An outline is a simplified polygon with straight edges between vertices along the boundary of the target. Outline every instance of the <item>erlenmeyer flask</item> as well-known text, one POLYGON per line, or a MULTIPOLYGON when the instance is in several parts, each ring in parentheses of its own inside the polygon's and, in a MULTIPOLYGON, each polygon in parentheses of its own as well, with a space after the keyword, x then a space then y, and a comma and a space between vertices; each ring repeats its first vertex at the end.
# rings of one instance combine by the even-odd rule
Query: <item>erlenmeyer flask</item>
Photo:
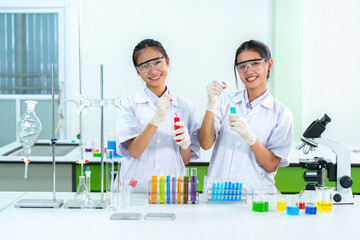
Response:
MULTIPOLYGON (((35 104, 37 104, 37 102, 28 100, 24 102, 27 104, 27 110, 23 116, 20 119, 17 124, 17 130, 25 155, 26 158, 24 160, 25 164, 28 164, 28 159, 36 140, 41 132, 42 126, 40 121, 36 115, 35 111, 35 104)), ((27 178, 27 168, 25 168, 25 173, 24 178, 27 178)))
POLYGON ((75 197, 76 200, 85 201, 87 193, 87 188, 85 184, 85 176, 79 176, 79 183, 77 189, 77 191, 75 197))

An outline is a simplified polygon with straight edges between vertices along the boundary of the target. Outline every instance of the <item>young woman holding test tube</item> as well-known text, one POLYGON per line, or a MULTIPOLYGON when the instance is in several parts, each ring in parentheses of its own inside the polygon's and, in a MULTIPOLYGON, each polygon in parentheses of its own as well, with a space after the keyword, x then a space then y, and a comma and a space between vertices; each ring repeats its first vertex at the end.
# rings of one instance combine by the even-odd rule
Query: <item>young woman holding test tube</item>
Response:
POLYGON ((238 87, 237 73, 245 86, 245 90, 228 95, 222 93, 225 87, 224 83, 217 81, 212 81, 207 87, 208 100, 205 114, 200 131, 200 144, 203 149, 210 149, 215 144, 210 162, 208 173, 205 177, 204 190, 218 179, 240 178, 244 183, 243 187, 249 191, 258 184, 257 177, 263 175, 262 187, 267 187, 272 195, 277 193, 274 180, 278 167, 288 166, 288 158, 292 142, 293 128, 293 116, 289 109, 274 98, 267 88, 267 84, 273 64, 273 60, 268 47, 260 41, 251 40, 243 43, 236 51, 234 69, 236 83, 238 87), (230 113, 229 108, 235 103, 236 114, 230 113))
POLYGON ((151 178, 153 169, 180 169, 182 173, 190 160, 199 158, 200 154, 200 147, 198 141, 198 137, 199 125, 195 119, 195 107, 187 100, 181 97, 174 95, 167 87, 165 82, 167 77, 169 66, 169 58, 165 50, 160 42, 150 39, 145 39, 138 44, 134 49, 133 54, 133 63, 136 69, 137 73, 146 84, 144 91, 137 93, 122 100, 122 106, 126 112, 118 116, 116 125, 117 137, 117 149, 119 153, 127 158, 122 167, 121 171, 121 175, 125 180, 125 184, 132 178, 138 180, 138 185, 134 190, 144 192, 148 191, 148 183, 151 178), (179 117, 180 121, 175 124, 179 128, 175 130, 174 129, 174 117, 179 117))

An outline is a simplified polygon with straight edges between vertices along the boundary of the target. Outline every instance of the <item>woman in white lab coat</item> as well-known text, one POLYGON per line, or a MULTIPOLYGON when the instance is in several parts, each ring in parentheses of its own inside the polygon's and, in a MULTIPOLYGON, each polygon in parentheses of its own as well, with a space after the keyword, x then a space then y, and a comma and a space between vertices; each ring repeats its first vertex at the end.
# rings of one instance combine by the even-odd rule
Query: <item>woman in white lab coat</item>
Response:
POLYGON ((122 106, 125 112, 118 116, 116 125, 117 139, 117 152, 128 159, 122 164, 121 175, 124 179, 126 185, 132 179, 138 180, 138 184, 135 189, 137 192, 147 192, 153 169, 179 169, 182 173, 186 165, 193 159, 199 158, 200 152, 200 146, 198 140, 199 123, 195 119, 195 107, 187 100, 172 93, 166 86, 166 79, 169 67, 169 58, 165 50, 160 42, 150 39, 145 39, 138 44, 134 49, 133 54, 133 63, 136 69, 137 73, 145 83, 146 87, 143 91, 122 99, 122 106), (174 116, 180 117, 180 121, 175 124, 181 128, 174 130, 174 116))
POLYGON ((293 128, 293 116, 289 109, 274 98, 267 88, 267 84, 273 64, 273 60, 268 47, 260 41, 251 40, 243 43, 236 51, 234 69, 236 83, 238 87, 237 73, 245 87, 243 91, 226 94, 222 92, 226 87, 224 83, 217 81, 212 81, 207 87, 208 100, 205 114, 200 131, 200 144, 203 149, 210 149, 215 142, 210 163, 208 173, 205 177, 204 191, 215 181, 223 179, 239 179, 243 182, 243 186, 249 191, 260 184, 259 177, 263 175, 262 187, 267 187, 271 194, 278 193, 274 180, 278 167, 284 167, 288 165, 288 158, 292 142, 293 128), (230 114, 230 107, 235 107, 237 114, 230 114))

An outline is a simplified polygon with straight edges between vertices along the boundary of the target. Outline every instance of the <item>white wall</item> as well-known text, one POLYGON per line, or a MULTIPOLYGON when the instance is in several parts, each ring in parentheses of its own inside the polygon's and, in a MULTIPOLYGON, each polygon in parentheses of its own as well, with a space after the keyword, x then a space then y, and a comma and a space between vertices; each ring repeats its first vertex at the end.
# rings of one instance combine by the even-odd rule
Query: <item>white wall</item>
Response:
MULTIPOLYGON (((157 0, 150 1, 142 0, 125 1, 107 0, 100 1, 92 0, 82 0, 81 10, 83 67, 84 91, 89 98, 99 98, 99 65, 104 64, 104 86, 106 98, 117 98, 122 91, 130 93, 143 90, 144 85, 140 77, 138 77, 132 63, 132 50, 138 42, 146 38, 153 38, 162 42, 170 58, 170 73, 166 84, 178 95, 186 97, 197 105, 199 118, 203 113, 206 100, 206 85, 211 81, 216 79, 228 82, 229 90, 235 90, 233 70, 233 63, 236 49, 243 41, 251 39, 259 39, 272 46, 272 0, 241 1, 235 0, 218 1, 214 0, 189 0, 179 1, 157 0)), ((71 51, 72 60, 71 81, 67 82, 70 93, 68 97, 74 97, 78 94, 77 21, 77 6, 76 1, 71 1, 71 51)), ((86 134, 85 139, 94 139, 99 137, 98 122, 100 116, 96 110, 90 110, 86 115, 86 134), (90 133, 94 128, 96 132, 90 133)), ((105 132, 114 132, 116 114, 106 113, 106 114, 105 132)), ((76 113, 72 116, 70 132, 75 133, 78 127, 78 120, 76 113)))
POLYGON ((331 117, 332 122, 327 125, 327 130, 322 136, 347 146, 353 149, 360 149, 360 95, 359 91, 360 87, 360 17, 359 13, 360 5, 360 1, 354 0, 336 1, 338 0, 305 0, 304 5, 304 60, 303 65, 304 69, 303 80, 303 126, 304 130, 313 120, 320 118, 325 112, 331 117))

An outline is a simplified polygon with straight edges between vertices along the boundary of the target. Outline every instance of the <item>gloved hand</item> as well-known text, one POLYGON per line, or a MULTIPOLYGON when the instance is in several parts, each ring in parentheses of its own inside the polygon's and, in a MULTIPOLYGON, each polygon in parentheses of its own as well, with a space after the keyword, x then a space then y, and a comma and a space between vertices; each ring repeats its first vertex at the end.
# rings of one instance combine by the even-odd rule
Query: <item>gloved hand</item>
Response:
POLYGON ((225 84, 220 82, 216 80, 215 80, 211 82, 210 83, 207 87, 207 91, 208 99, 206 107, 206 110, 215 113, 216 111, 216 110, 218 102, 218 98, 219 96, 223 91, 226 86, 225 84))
POLYGON ((170 103, 173 99, 172 95, 165 94, 159 98, 157 102, 157 105, 155 113, 150 122, 150 124, 151 124, 157 127, 160 127, 163 123, 165 119, 167 111, 170 106, 170 103))
POLYGON ((241 117, 237 114, 229 114, 229 125, 231 129, 232 130, 236 132, 251 146, 251 145, 255 144, 255 143, 257 139, 256 135, 254 134, 248 126, 245 119, 241 117))
POLYGON ((182 122, 177 122, 174 124, 181 127, 173 131, 173 132, 175 135, 180 134, 180 135, 174 137, 173 139, 176 140, 181 140, 180 142, 176 141, 176 145, 177 143, 181 148, 186 149, 190 146, 191 142, 188 130, 184 123, 182 122))

